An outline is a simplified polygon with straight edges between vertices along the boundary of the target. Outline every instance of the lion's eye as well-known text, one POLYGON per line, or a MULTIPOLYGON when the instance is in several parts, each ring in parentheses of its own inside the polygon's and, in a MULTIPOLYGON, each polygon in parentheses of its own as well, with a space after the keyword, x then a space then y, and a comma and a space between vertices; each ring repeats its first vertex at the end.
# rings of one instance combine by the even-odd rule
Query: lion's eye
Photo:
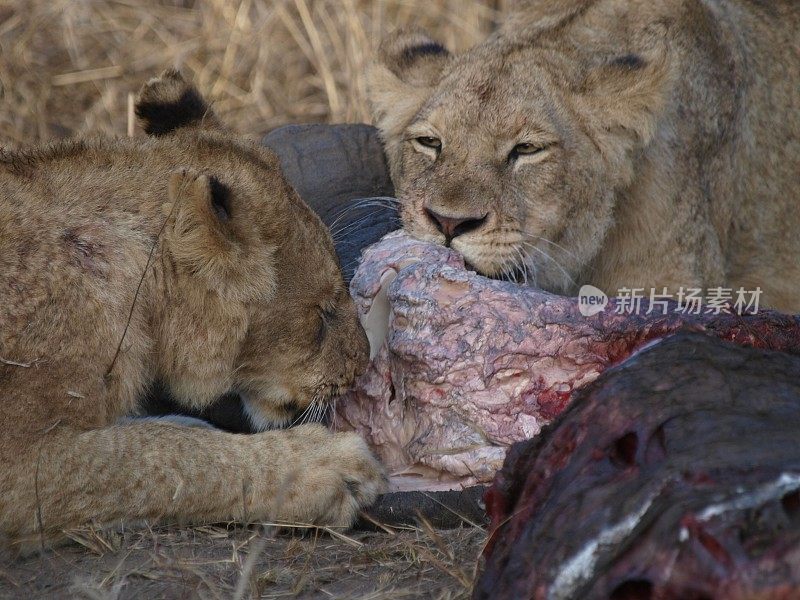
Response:
POLYGON ((433 137, 425 136, 415 138, 415 141, 422 146, 432 149, 439 153, 442 147, 442 143, 440 139, 433 137))
POLYGON ((317 346, 321 346, 325 339, 327 331, 327 325, 324 319, 320 316, 318 320, 318 323, 316 337, 315 339, 317 346))
POLYGON ((316 339, 317 345, 321 345, 325 339, 326 335, 331 324, 334 320, 336 316, 335 309, 327 307, 322 309, 322 307, 318 309, 318 315, 319 321, 316 339))
POLYGON ((522 156, 533 155, 543 151, 546 147, 529 143, 522 143, 515 146, 509 155, 509 161, 513 161, 522 156))

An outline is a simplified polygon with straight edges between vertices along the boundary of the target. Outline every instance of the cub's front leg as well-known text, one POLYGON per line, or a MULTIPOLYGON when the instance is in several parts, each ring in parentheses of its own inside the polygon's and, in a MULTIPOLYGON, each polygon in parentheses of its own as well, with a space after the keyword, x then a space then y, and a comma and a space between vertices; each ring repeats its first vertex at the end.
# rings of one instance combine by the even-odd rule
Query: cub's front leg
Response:
POLYGON ((0 504, 0 529, 20 541, 57 534, 63 529, 91 522, 100 524, 141 519, 169 519, 189 523, 274 521, 349 526, 361 508, 372 503, 385 486, 385 474, 362 440, 354 434, 334 434, 318 424, 252 435, 230 434, 216 430, 181 426, 157 421, 144 421, 132 424, 85 431, 56 428, 28 446, 31 451, 8 462, 12 468, 2 476, 5 499, 0 504))

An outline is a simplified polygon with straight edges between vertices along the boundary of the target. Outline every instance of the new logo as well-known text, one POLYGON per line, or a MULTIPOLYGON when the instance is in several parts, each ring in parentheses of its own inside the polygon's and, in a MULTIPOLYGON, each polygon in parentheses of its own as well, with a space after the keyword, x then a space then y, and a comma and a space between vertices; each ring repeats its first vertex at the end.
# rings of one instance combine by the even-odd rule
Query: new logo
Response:
POLYGON ((579 311, 583 316, 590 317, 603 311, 608 303, 608 296, 601 290, 591 285, 585 285, 580 288, 578 298, 579 311))

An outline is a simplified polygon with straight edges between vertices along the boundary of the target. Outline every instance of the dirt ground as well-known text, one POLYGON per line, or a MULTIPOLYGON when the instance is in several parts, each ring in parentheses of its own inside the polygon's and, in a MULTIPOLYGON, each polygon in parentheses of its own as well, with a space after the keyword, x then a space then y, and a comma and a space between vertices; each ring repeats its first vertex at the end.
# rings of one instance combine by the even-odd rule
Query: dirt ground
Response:
POLYGON ((483 529, 472 527, 438 532, 426 527, 370 532, 338 532, 315 530, 276 531, 270 527, 142 527, 120 531, 85 529, 71 532, 72 543, 25 558, 0 555, 0 599, 85 598, 95 600, 117 600, 139 598, 243 599, 247 598, 356 599, 371 600, 405 598, 455 599, 469 597, 479 554, 486 537, 483 529))

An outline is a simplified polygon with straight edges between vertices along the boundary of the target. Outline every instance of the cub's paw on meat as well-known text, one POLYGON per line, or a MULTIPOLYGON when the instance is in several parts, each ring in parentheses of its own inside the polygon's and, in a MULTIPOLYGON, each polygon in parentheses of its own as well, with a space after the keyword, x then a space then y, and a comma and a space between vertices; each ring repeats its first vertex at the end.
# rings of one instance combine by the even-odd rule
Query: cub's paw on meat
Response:
MULTIPOLYGON (((387 487, 387 479, 383 468, 373 456, 364 440, 355 433, 333 433, 323 426, 316 424, 300 426, 281 432, 286 438, 286 452, 293 459, 278 476, 276 481, 261 481, 262 486, 278 486, 277 490, 269 490, 276 498, 279 504, 278 515, 279 521, 302 522, 346 527, 352 524, 361 509, 371 505, 387 487)), ((270 453, 270 448, 264 448, 265 454, 270 453)), ((267 464, 268 456, 264 456, 262 460, 267 464)))

